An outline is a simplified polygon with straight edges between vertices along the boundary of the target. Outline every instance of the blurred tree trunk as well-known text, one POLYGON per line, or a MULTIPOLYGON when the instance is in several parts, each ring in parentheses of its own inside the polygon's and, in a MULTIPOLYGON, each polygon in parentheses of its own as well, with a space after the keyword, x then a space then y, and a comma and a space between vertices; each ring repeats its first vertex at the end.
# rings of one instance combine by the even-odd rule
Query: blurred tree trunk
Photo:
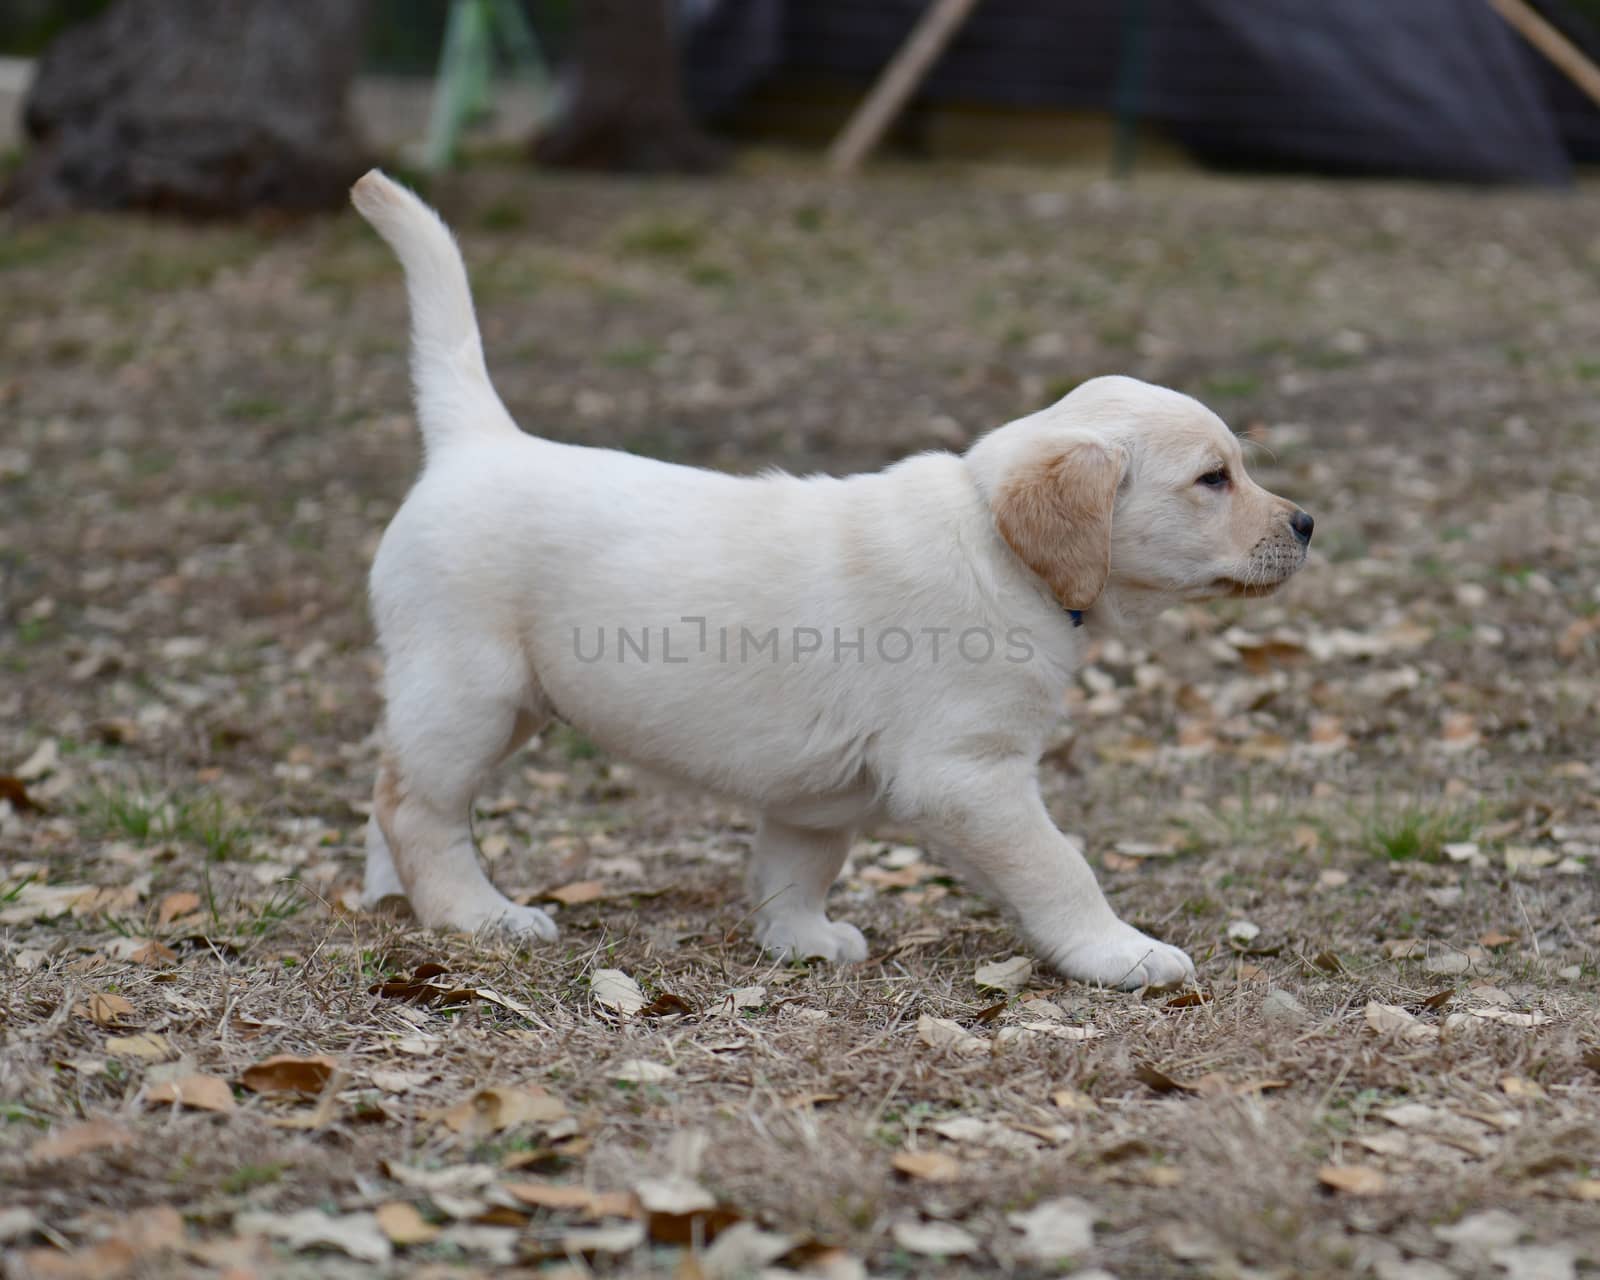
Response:
POLYGON ((261 207, 302 210, 336 206, 365 165, 365 152, 347 113, 347 95, 360 61, 366 14, 366 0, 118 0, 99 18, 64 32, 41 57, 23 109, 28 152, 5 197, 26 213, 46 213, 73 208, 140 208, 196 215, 230 215, 261 207))
POLYGON ((669 0, 580 0, 575 49, 576 89, 563 117, 535 143, 535 159, 552 166, 645 172, 705 172, 722 166, 724 150, 702 132, 689 114, 681 91, 677 52, 670 25, 669 0))

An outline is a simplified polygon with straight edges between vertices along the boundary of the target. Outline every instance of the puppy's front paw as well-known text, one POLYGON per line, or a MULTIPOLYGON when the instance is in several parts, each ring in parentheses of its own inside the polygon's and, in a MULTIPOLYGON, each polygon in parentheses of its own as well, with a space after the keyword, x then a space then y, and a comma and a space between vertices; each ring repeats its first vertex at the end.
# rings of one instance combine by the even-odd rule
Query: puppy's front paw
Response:
POLYGON ((554 920, 541 908, 508 904, 501 914, 486 922, 485 928, 524 940, 554 941, 560 937, 560 930, 554 920))
POLYGON ((1182 950, 1159 941, 1120 921, 1116 921, 1113 928, 1097 936, 1055 949, 1049 954, 1052 965, 1066 976, 1083 982, 1131 991, 1147 987, 1165 987, 1193 980, 1195 973, 1193 962, 1182 950))
POLYGON ((829 920, 824 916, 766 919, 757 925, 757 939, 766 951, 780 958, 803 960, 816 958, 835 963, 853 963, 863 961, 868 953, 867 942, 859 929, 848 923, 829 920))
POLYGON ((448 920, 434 922, 434 926, 466 933, 495 935, 520 941, 553 941, 560 937, 559 927, 545 911, 536 907, 520 906, 507 901, 475 912, 456 911, 448 920))

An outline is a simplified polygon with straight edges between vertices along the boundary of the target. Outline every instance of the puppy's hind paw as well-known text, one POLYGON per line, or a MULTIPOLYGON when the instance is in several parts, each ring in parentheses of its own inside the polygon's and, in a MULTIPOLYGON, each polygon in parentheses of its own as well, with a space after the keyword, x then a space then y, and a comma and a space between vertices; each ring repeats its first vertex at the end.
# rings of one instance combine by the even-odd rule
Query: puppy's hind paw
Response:
POLYGON ((797 960, 819 959, 832 963, 856 963, 867 959, 868 947, 865 937, 856 926, 840 921, 833 921, 819 915, 805 918, 781 918, 761 921, 757 928, 757 939, 765 950, 776 957, 797 960))
POLYGON ((1054 950, 1051 956, 1052 965, 1065 976, 1087 983, 1131 991, 1180 985, 1193 980, 1195 976, 1194 963, 1182 950, 1159 941, 1117 920, 1114 929, 1097 937, 1054 950))

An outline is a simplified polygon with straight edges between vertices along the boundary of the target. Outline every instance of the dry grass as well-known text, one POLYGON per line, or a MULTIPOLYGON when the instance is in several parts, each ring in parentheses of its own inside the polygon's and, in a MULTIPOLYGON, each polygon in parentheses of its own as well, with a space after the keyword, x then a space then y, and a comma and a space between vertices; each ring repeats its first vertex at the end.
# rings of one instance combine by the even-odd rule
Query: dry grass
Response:
MULTIPOLYGON (((1120 909, 1195 954, 1210 1001, 1188 1005, 1058 986, 1041 973, 1003 1007, 972 976, 1018 943, 992 907, 883 840, 862 846, 833 906, 872 940, 872 960, 850 971, 772 967, 750 945, 738 889, 749 816, 697 796, 655 790, 569 732, 545 735, 482 801, 477 828, 499 883, 521 894, 594 879, 603 897, 561 910, 563 941, 525 954, 347 911, 374 757, 373 657, 361 599, 365 560, 416 464, 405 400, 398 272, 353 220, 258 232, 89 219, 20 233, 4 248, 0 466, 0 758, 9 773, 52 741, 0 822, 0 1169, 12 1268, 284 1271, 289 1246, 250 1240, 248 1213, 351 1215, 403 1200, 448 1232, 397 1252, 389 1269, 493 1267, 498 1252, 616 1274, 696 1275, 666 1239, 576 1262, 572 1211, 510 1211, 494 1188, 533 1177, 619 1190, 666 1169, 675 1132, 708 1135, 697 1181, 737 1215, 846 1254, 790 1253, 784 1265, 902 1275, 1040 1273, 1005 1215, 1069 1194, 1094 1206, 1095 1244, 1073 1262, 1119 1275, 1425 1276, 1600 1262, 1593 1225, 1600 1129, 1594 727, 1600 717, 1600 415, 1597 199, 1270 182, 1154 181, 1123 190, 1029 173, 884 177, 844 190, 779 172, 712 185, 629 187, 478 173, 442 193, 478 278, 492 363, 512 409, 531 429, 722 466, 856 467, 963 440, 1099 371, 1123 370, 1199 392, 1264 445, 1255 473, 1317 514, 1316 563, 1278 600, 1173 614, 1155 633, 1096 653, 1046 765, 1047 794, 1064 827, 1083 834, 1120 909), (164 1078, 239 1073, 273 1053, 331 1056, 342 1073, 321 1100, 238 1093, 228 1114, 148 1103, 164 1078), (477 1089, 536 1084, 563 1102, 567 1119, 470 1137, 429 1118, 477 1089), (450 1008, 409 1005, 368 989, 427 962, 443 988, 491 989, 525 1011, 471 997, 450 1008), (681 1000, 661 1016, 616 1018, 589 996, 599 967, 681 1000), (976 1252, 938 1264, 895 1243, 894 1226, 923 1218, 961 1224, 976 1252), (93 1117, 127 1128, 127 1143, 46 1161, 37 1143, 93 1117), (988 1043, 967 1057, 923 1043, 920 1017, 951 1018, 988 1043), (907 1150, 955 1156, 953 1181, 905 1180, 890 1162, 907 1150), (1381 1172, 1381 1195, 1340 1193, 1318 1184, 1329 1164, 1381 1172), (1488 1208, 1515 1216, 1507 1234, 1481 1246, 1449 1232, 1488 1208), (400 1177, 467 1165, 491 1181, 429 1191, 400 1177), (1411 1008, 1421 1030, 1374 1031, 1371 1003, 1411 1008), (1003 1029, 1027 1022, 1098 1030, 1086 1041, 1003 1029), (636 1059, 672 1068, 654 1083, 615 1079, 636 1059), (144 1031, 165 1038, 153 1059, 112 1042, 144 1031)), ((299 1256, 307 1274, 363 1270, 336 1250, 299 1256)))

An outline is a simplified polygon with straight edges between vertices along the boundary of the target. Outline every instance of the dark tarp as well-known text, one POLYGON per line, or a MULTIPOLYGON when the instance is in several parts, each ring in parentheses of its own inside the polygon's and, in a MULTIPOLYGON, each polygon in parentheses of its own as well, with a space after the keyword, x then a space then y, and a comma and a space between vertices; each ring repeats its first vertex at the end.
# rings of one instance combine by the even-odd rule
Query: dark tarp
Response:
MULTIPOLYGON (((1487 181, 1564 182, 1573 159, 1594 158, 1600 146, 1600 113, 1485 3, 1456 0, 983 0, 921 87, 923 101, 1114 109, 1124 101, 1212 163, 1487 181)), ((712 118, 735 109, 742 96, 775 73, 865 87, 881 71, 913 27, 927 0, 718 0, 690 35, 686 80, 694 106, 712 118)))

